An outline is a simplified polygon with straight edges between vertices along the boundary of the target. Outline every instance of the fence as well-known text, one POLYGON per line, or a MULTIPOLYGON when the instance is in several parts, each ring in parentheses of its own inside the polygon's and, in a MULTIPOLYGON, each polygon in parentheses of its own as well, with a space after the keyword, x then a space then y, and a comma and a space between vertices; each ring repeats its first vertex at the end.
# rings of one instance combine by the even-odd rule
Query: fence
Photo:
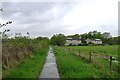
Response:
MULTIPOLYGON (((69 48, 63 47, 62 49, 66 50, 72 53, 74 53, 72 54, 83 58, 87 60, 92 63, 94 63, 93 60, 93 58, 96 58, 105 59, 109 61, 109 69, 111 72, 112 68, 112 62, 116 60, 118 60, 118 59, 110 55, 104 54, 98 54, 91 52, 90 52, 86 54, 82 54, 80 50, 69 48)), ((96 60, 95 59, 95 61, 96 61, 96 60)))

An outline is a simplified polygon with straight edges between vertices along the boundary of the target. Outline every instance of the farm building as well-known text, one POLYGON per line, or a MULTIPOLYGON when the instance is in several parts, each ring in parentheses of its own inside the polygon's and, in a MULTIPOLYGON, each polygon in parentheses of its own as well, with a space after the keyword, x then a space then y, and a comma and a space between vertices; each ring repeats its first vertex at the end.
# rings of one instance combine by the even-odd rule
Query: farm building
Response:
POLYGON ((66 38, 66 45, 65 43, 66 47, 68 45, 78 45, 82 43, 81 40, 82 39, 76 39, 70 38, 66 38))
POLYGON ((89 44, 91 43, 95 45, 99 45, 102 44, 102 40, 100 39, 86 39, 86 43, 89 44))

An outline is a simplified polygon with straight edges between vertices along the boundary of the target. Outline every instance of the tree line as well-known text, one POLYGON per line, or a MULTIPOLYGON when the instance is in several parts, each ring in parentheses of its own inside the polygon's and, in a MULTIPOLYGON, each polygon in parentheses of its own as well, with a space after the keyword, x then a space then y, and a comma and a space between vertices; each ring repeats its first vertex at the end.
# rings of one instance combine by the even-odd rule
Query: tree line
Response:
POLYGON ((112 37, 110 33, 106 32, 102 33, 97 31, 90 31, 90 32, 82 34, 77 34, 65 36, 64 34, 56 34, 51 37, 50 42, 51 45, 56 45, 61 46, 65 45, 66 41, 66 38, 79 39, 81 39, 82 43, 81 45, 87 45, 86 40, 87 39, 101 39, 103 44, 104 45, 108 44, 109 45, 116 45, 120 44, 120 36, 114 37, 112 37))

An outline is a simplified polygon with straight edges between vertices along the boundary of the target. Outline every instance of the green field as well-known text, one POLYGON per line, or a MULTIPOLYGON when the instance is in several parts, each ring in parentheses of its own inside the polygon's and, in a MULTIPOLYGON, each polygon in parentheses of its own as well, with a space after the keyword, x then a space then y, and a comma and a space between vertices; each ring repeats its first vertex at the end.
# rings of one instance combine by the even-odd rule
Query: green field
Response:
POLYGON ((82 57, 82 58, 77 55, 75 55, 76 50, 80 50, 81 54, 85 54, 87 56, 89 53, 90 52, 94 51, 94 53, 98 53, 99 54, 104 52, 106 54, 110 55, 117 56, 118 52, 118 46, 71 46, 67 47, 54 47, 54 51, 56 56, 57 66, 58 64, 58 70, 60 74, 60 77, 63 78, 117 78, 118 76, 118 66, 117 68, 118 64, 116 63, 112 63, 112 70, 109 69, 109 61, 101 59, 94 59, 94 62, 92 58, 92 62, 89 62, 89 60, 85 58, 82 57), (69 48, 69 49, 65 49, 65 48, 69 48), (72 50, 73 48, 74 50, 73 52, 72 50), (71 50, 69 50, 70 48, 71 50))
POLYGON ((118 54, 118 45, 113 46, 115 45, 111 46, 69 46, 66 48, 70 48, 80 50, 82 52, 86 52, 87 53, 91 52, 98 53, 104 53, 109 55, 116 56, 117 58, 118 54))

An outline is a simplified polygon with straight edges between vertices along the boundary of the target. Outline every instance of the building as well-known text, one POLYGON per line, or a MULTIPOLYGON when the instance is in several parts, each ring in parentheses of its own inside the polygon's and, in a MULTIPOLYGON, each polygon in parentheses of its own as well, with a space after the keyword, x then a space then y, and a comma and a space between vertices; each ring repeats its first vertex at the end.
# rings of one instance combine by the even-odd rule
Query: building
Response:
POLYGON ((70 38, 66 38, 66 45, 65 43, 66 46, 71 45, 78 45, 82 43, 81 40, 82 39, 76 39, 70 38))
POLYGON ((86 39, 86 43, 88 44, 101 45, 102 44, 102 40, 100 39, 86 39))

